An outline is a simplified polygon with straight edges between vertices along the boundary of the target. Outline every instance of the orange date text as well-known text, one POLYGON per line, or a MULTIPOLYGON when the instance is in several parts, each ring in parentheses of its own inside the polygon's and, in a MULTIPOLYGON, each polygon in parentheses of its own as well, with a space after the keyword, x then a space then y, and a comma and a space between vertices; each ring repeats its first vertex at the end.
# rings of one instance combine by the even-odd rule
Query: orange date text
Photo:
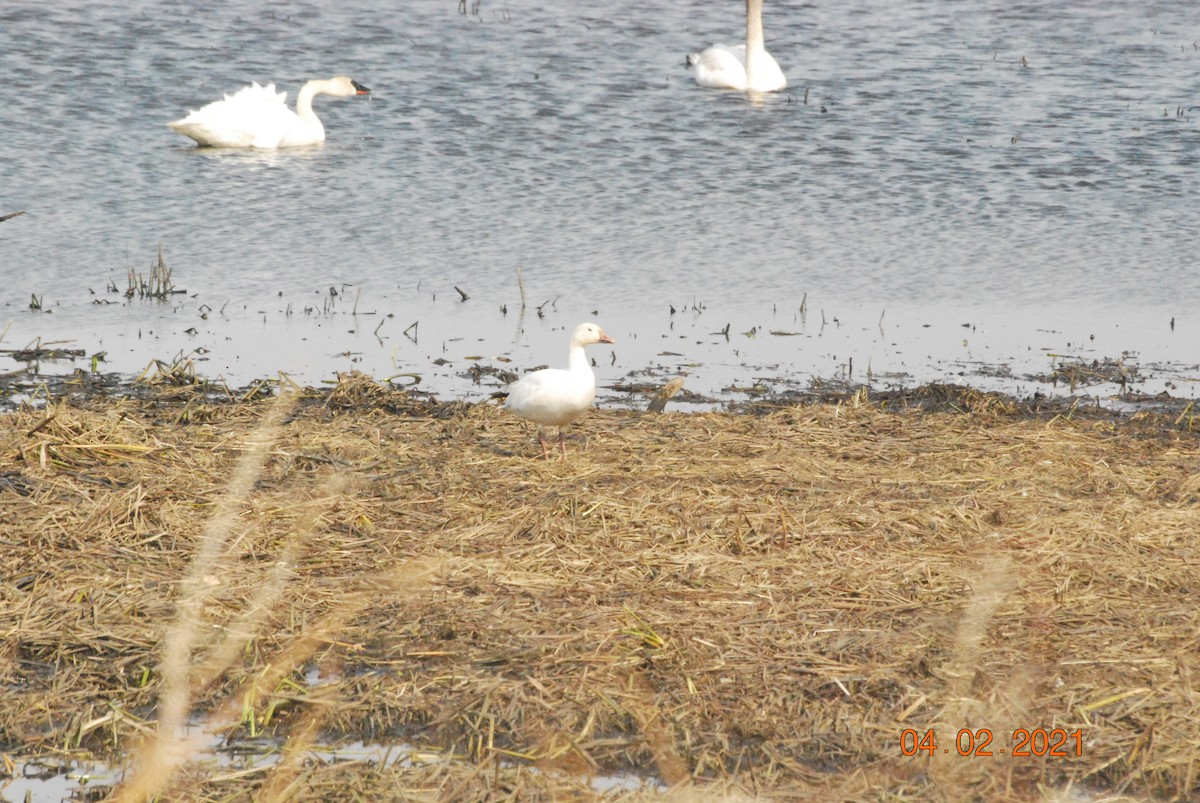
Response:
POLYGON ((1072 732, 1059 728, 1049 730, 1042 728, 1031 729, 1019 728, 1012 732, 1010 741, 1006 744, 997 743, 991 729, 959 729, 952 739, 945 740, 939 739, 933 728, 923 731, 909 728, 900 732, 900 746, 903 756, 933 756, 939 753, 966 756, 988 757, 996 755, 1006 755, 1018 757, 1044 757, 1059 758, 1078 757, 1083 755, 1083 737, 1081 729, 1072 732))

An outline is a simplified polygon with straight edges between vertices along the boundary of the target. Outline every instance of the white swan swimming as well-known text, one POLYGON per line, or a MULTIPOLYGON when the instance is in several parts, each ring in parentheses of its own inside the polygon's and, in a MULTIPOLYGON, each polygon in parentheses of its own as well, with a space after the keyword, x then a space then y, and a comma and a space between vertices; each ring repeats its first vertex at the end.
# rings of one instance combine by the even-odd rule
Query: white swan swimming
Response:
POLYGON ((581 323, 573 331, 569 346, 568 369, 546 368, 527 374, 510 386, 506 406, 522 417, 538 424, 538 438, 543 450, 543 457, 548 458, 549 454, 542 430, 542 425, 553 425, 559 427, 559 443, 562 456, 566 456, 563 429, 582 414, 591 404, 595 397, 595 376, 585 354, 585 345, 616 342, 595 323, 581 323))
POLYGON ((368 88, 347 77, 341 76, 328 79, 308 81, 299 91, 294 112, 286 106, 286 92, 276 93, 274 83, 263 87, 255 83, 189 114, 186 118, 168 123, 171 129, 194 140, 201 146, 269 149, 309 145, 325 141, 325 130, 312 108, 313 98, 320 93, 341 97, 370 94, 368 88))
POLYGON ((746 44, 731 47, 721 44, 715 44, 700 52, 690 54, 687 58, 687 64, 692 69, 697 83, 706 87, 767 92, 780 90, 786 87, 787 81, 777 61, 765 50, 761 15, 762 0, 746 0, 746 44))

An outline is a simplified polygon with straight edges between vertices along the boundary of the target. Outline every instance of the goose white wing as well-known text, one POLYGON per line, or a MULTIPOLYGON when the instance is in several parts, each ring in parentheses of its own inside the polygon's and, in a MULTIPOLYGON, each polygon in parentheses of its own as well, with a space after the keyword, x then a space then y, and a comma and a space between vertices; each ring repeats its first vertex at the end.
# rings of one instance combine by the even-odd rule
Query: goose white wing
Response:
POLYGON ((595 381, 590 369, 585 373, 549 368, 530 373, 511 385, 506 405, 524 418, 540 424, 562 426, 572 421, 590 406, 595 397, 595 381))

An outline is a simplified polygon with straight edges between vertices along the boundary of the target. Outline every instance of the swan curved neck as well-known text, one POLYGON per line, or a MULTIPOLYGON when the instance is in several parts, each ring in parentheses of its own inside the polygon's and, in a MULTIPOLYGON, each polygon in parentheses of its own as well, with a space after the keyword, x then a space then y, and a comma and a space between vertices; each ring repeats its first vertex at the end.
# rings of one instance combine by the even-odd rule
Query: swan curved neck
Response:
POLYGON ((316 95, 327 92, 330 81, 326 80, 309 80, 299 91, 296 102, 296 112, 298 116, 307 120, 317 120, 312 108, 313 101, 316 95))

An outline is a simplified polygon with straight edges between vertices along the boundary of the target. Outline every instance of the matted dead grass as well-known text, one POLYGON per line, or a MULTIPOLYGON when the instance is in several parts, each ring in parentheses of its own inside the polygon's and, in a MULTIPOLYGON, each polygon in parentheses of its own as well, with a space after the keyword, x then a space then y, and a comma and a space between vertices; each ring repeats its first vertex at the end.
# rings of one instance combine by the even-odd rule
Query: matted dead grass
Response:
POLYGON ((978 396, 961 413, 893 412, 863 401, 795 407, 761 415, 591 412, 576 426, 567 461, 541 461, 531 432, 496 406, 426 403, 355 376, 328 392, 223 405, 172 390, 169 398, 65 403, 0 417, 0 751, 17 757, 98 755, 130 768, 119 799, 586 800, 600 795, 589 776, 644 777, 643 787, 603 793, 619 800, 899 800, 1193 799, 1200 794, 1200 681, 1199 440, 1183 420, 1019 416, 1006 404, 978 396), (224 733, 232 743, 274 739, 276 759, 237 773, 210 761, 213 745, 184 733, 186 723, 224 733), (389 763, 317 761, 308 748, 345 741, 408 745, 419 752, 389 763), (1012 757, 1014 730, 1081 731, 1081 755, 1012 757), (993 756, 958 755, 959 730, 991 731, 993 756), (934 754, 903 755, 905 729, 937 739, 934 754))

